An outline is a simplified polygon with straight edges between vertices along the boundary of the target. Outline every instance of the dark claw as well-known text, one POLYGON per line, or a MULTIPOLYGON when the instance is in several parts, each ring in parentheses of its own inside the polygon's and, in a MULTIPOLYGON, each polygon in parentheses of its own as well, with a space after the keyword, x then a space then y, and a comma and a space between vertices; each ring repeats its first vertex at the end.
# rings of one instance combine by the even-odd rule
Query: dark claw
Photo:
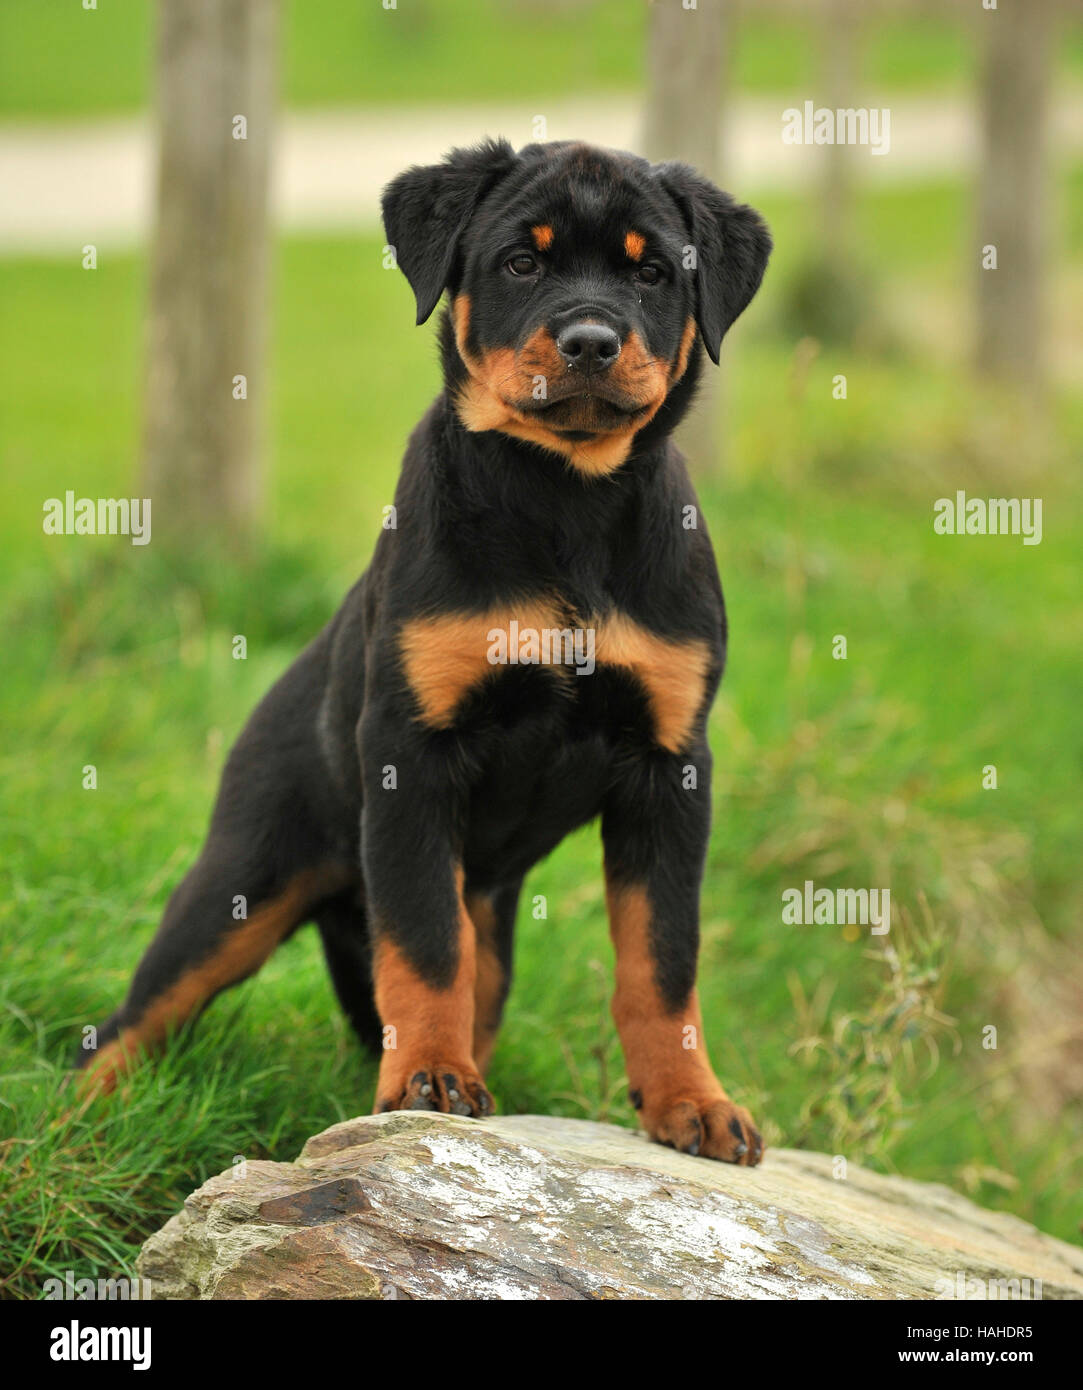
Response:
POLYGON ((735 1117, 730 1120, 729 1127, 730 1133, 739 1141, 743 1141, 744 1135, 739 1120, 735 1117))
POLYGON ((638 1110, 642 1108, 643 1100, 641 1090, 634 1089, 629 1092, 629 1099, 634 1108, 638 1110))

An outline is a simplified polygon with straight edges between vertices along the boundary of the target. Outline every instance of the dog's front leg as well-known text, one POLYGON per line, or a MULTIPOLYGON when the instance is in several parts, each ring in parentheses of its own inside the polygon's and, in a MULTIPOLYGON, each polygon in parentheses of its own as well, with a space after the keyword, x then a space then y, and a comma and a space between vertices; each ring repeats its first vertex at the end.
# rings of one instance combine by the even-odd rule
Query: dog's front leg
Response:
POLYGON ((711 1069, 695 987, 699 929, 699 892, 710 822, 710 754, 704 746, 688 754, 650 753, 625 766, 603 812, 607 901, 616 959, 616 984, 612 1008, 624 1051, 631 1097, 651 1138, 680 1150, 743 1165, 756 1165, 762 1154, 762 1140, 746 1110, 732 1103, 711 1069))
POLYGON ((362 861, 372 946, 374 1000, 383 1026, 383 1047, 374 1112, 411 1108, 483 1116, 493 1108, 473 1056, 476 930, 463 901, 463 877, 457 849, 456 801, 445 760, 407 738, 397 736, 392 726, 369 721, 362 731, 365 798, 361 835, 362 861))

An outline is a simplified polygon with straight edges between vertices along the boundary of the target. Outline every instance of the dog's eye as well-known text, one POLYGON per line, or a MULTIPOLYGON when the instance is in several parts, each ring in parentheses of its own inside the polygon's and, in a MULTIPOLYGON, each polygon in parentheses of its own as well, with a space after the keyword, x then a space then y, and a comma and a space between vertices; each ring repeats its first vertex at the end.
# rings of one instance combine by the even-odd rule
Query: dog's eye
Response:
POLYGON ((538 262, 533 256, 527 253, 520 253, 508 259, 505 263, 505 267, 513 276, 528 276, 540 269, 538 262))
POLYGON ((662 277, 661 269, 656 265, 648 263, 637 267, 633 278, 639 283, 647 285, 657 284, 662 277))

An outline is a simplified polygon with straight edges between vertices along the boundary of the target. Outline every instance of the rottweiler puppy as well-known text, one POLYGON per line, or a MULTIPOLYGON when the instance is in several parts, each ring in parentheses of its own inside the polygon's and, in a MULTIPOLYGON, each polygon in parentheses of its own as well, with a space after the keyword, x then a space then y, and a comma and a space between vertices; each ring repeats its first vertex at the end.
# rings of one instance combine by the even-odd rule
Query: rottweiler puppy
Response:
POLYGON ((760 217, 687 167, 565 142, 514 148, 499 140, 452 151, 440 165, 407 170, 384 191, 386 237, 416 297, 418 325, 449 295, 440 330, 444 389, 411 435, 393 505, 369 567, 333 619, 261 701, 228 758, 204 850, 174 893, 123 1004, 82 1059, 90 1089, 110 1090, 128 1067, 224 989, 252 974, 300 923, 316 922, 337 994, 358 1035, 381 1056, 375 1110, 432 1109, 482 1117, 492 1110, 484 1079, 511 979, 513 929, 523 876, 573 829, 600 816, 616 979, 613 1012, 625 1054, 631 1098, 650 1137, 689 1153, 754 1166, 763 1146, 748 1112, 728 1098, 709 1063, 695 987, 700 884, 709 834, 711 765, 706 718, 722 672, 727 624, 712 546, 681 456, 669 437, 692 400, 703 351, 717 363, 723 335, 758 290, 772 242, 760 217))

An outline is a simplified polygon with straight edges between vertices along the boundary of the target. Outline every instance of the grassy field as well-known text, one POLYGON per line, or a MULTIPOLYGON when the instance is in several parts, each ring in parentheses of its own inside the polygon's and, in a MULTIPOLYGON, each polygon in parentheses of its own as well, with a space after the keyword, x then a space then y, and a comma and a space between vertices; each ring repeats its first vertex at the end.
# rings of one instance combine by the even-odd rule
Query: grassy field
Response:
MULTIPOLYGON (((807 1146, 952 1185, 1077 1240, 1083 1187, 1078 845, 1081 488, 1075 464, 1083 437, 1081 397, 1059 390, 1040 409, 977 389, 951 360, 963 341, 968 283, 953 270, 962 194, 945 186, 866 198, 861 242, 876 248, 882 306, 906 305, 926 336, 872 331, 862 349, 806 351, 784 332, 805 211, 796 200, 764 200, 780 249, 763 293, 728 351, 728 468, 701 488, 732 615, 731 663, 713 719, 717 811, 704 898, 703 1001, 711 1053, 726 1086, 761 1119, 769 1143, 807 1146), (899 920, 886 941, 839 928, 782 926, 779 893, 807 878, 829 885, 890 885, 899 920), (1044 542, 934 536, 932 501, 955 492, 1044 498, 1044 542), (831 398, 836 373, 848 375, 848 400, 831 398), (999 789, 982 790, 984 765, 997 765, 999 789), (848 659, 832 659, 834 635, 848 637, 848 659)), ((137 1246, 197 1184, 241 1155, 292 1158, 309 1133, 369 1107, 374 1076, 337 1013, 313 931, 300 932, 253 982, 216 1003, 195 1035, 135 1079, 124 1098, 76 1112, 60 1081, 79 1030, 116 1006, 171 887, 199 847, 224 754, 256 699, 328 616, 365 562, 393 487, 404 438, 437 385, 436 355, 401 279, 382 270, 377 240, 286 241, 277 258, 273 447, 266 550, 247 565, 224 555, 210 568, 120 541, 43 537, 39 521, 46 496, 130 493, 137 454, 143 262, 109 257, 95 273, 51 262, 0 262, 0 404, 6 501, 0 557, 6 635, 0 825, 0 1243, 4 1292, 36 1297, 47 1274, 129 1268, 137 1246), (231 659, 232 634, 248 636, 248 661, 231 659), (98 790, 81 789, 85 764, 97 765, 98 790)), ((518 974, 490 1082, 500 1108, 633 1121, 607 1005, 610 969, 596 829, 578 834, 529 877, 527 892, 548 895, 548 922, 521 913, 518 974)), ((1058 314, 1079 321, 1081 285, 1065 277, 1058 314)), ((1083 180, 1067 189, 1078 230, 1083 180)))
MULTIPOLYGON (((647 6, 634 0, 599 0, 538 6, 522 0, 406 0, 394 11, 379 5, 287 2, 284 8, 282 43, 283 96, 290 105, 471 102, 502 98, 552 100, 564 96, 634 90, 641 81, 647 6), (522 62, 520 46, 527 37, 530 62, 522 62)), ((0 117, 106 115, 130 111, 147 102, 150 81, 153 7, 148 0, 110 0, 91 12, 62 0, 0 0, 0 117)), ((960 89, 974 77, 974 47, 964 5, 954 15, 891 14, 863 19, 863 74, 875 103, 884 87, 894 92, 960 89)), ((792 89, 805 98, 818 88, 819 34, 811 13, 773 11, 747 3, 733 32, 731 78, 743 90, 775 93, 792 89)), ((1083 79, 1083 30, 1077 25, 1065 34, 1060 54, 1066 70, 1083 79)))

